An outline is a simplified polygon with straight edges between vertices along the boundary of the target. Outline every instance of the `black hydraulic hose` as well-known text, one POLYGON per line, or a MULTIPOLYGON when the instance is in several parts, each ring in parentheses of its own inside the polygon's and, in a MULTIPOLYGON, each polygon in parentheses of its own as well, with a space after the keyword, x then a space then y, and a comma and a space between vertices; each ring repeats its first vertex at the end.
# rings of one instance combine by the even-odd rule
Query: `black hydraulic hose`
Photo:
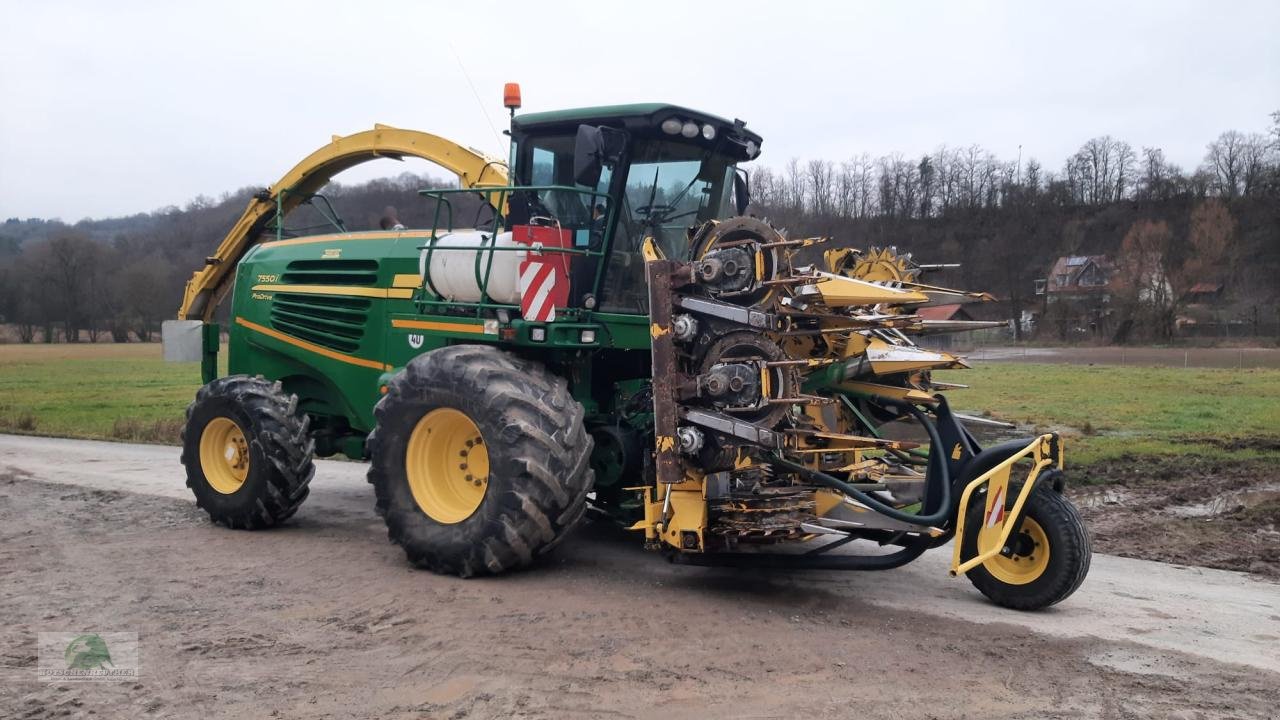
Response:
MULTIPOLYGON (((942 457, 934 454, 946 452, 935 427, 921 411, 913 405, 907 404, 906 408, 923 426, 930 438, 930 471, 936 470, 941 476, 942 501, 937 511, 928 515, 921 515, 904 512, 880 501, 850 484, 824 473, 809 468, 776 455, 768 459, 771 463, 798 473, 810 479, 839 491, 856 499, 877 512, 890 518, 918 526, 933 526, 951 518, 951 483, 946 461, 932 463, 933 457, 942 457)), ((927 507, 929 498, 926 485, 926 493, 920 507, 927 507)))

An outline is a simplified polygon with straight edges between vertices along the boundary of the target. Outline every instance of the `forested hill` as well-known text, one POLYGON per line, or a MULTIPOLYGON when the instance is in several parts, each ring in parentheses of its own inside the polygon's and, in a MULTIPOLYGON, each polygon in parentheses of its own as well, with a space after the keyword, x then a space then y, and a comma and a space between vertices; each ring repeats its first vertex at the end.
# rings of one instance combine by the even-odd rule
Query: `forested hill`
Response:
MULTIPOLYGON (((93 341, 106 334, 117 339, 151 339, 161 320, 175 317, 185 281, 200 268, 244 210, 255 188, 244 188, 216 199, 199 197, 182 207, 169 207, 154 212, 107 219, 86 219, 71 225, 55 220, 10 218, 0 225, 0 323, 7 323, 23 341, 74 338, 93 341)), ((429 225, 428 203, 417 194, 424 188, 443 186, 440 180, 407 173, 392 179, 379 179, 356 185, 330 184, 323 191, 350 230, 377 229, 385 207, 395 206, 403 223, 411 227, 429 225)), ((290 215, 285 225, 298 231, 325 232, 334 230, 315 209, 304 206, 290 215)))
MULTIPOLYGON (((1260 317, 1274 323, 1280 311, 1280 117, 1279 112, 1269 133, 1226 132, 1208 145, 1203 165, 1190 171, 1171 165, 1156 147, 1136 151, 1127 143, 1103 136, 1089 141, 1056 172, 1044 169, 1034 159, 1009 161, 978 148, 942 149, 919 158, 859 156, 842 162, 820 160, 751 168, 753 203, 750 211, 797 235, 831 235, 835 244, 859 247, 892 245, 926 263, 962 263, 962 269, 929 281, 991 291, 1003 300, 998 311, 1010 319, 1038 306, 1034 280, 1046 277, 1056 257, 1067 255, 1108 255, 1115 269, 1117 293, 1128 291, 1131 302, 1112 311, 1129 313, 1138 337, 1167 338, 1188 290, 1200 281, 1224 285, 1215 310, 1225 317, 1260 317)), ((200 267, 244 209, 255 188, 245 188, 215 200, 201 196, 181 208, 67 224, 58 221, 11 218, 0 225, 0 321, 20 340, 150 339, 162 319, 175 315, 185 280, 200 267)), ((429 226, 431 205, 417 194, 423 187, 441 187, 440 180, 409 174, 356 185, 331 184, 323 191, 351 230, 374 229, 387 206, 394 206, 407 227, 429 226)), ((288 225, 301 230, 324 221, 313 209, 304 208, 290 216, 288 225)))

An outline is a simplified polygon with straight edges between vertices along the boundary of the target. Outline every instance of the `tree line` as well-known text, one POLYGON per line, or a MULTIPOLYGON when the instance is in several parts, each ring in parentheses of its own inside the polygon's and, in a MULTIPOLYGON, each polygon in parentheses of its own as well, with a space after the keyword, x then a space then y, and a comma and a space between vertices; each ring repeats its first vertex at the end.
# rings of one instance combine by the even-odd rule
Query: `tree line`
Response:
POLYGON ((779 169, 762 165, 750 171, 753 211, 800 235, 827 235, 854 247, 894 245, 928 262, 961 263, 962 269, 947 281, 997 293, 1001 319, 1020 321, 1025 310, 1046 316, 1040 332, 1067 340, 1072 329, 1088 324, 1102 340, 1171 339, 1189 289, 1199 282, 1221 283, 1228 288, 1216 311, 1224 319, 1263 317, 1274 324, 1280 307, 1280 173, 1280 111, 1271 114, 1267 132, 1226 131, 1207 144, 1201 164, 1188 170, 1169 162, 1160 147, 1136 147, 1109 134, 1087 140, 1055 172, 1034 159, 1002 158, 980 146, 944 147, 918 157, 858 155, 844 161, 792 159, 779 169), (1097 309, 1062 305, 1053 309, 1035 295, 1035 279, 1044 278, 1056 256, 1107 254, 1115 274, 1105 328, 1082 316, 1097 309))
MULTIPOLYGON (((1002 318, 1019 319, 1026 310, 1048 310, 1034 294, 1034 283, 1060 254, 1106 254, 1115 259, 1116 281, 1112 340, 1170 337, 1187 288, 1198 281, 1218 281, 1230 287, 1221 310, 1229 314, 1275 317, 1280 304, 1280 158, 1280 114, 1272 114, 1268 132, 1226 131, 1207 145, 1202 164, 1190 170, 1171 164, 1159 148, 1134 146, 1106 134, 1087 141, 1055 171, 1032 159, 1006 159, 978 146, 943 147, 919 157, 859 155, 843 161, 794 159, 777 168, 761 164, 749 169, 753 202, 750 210, 797 234, 831 236, 837 244, 858 247, 894 245, 929 263, 961 263, 959 272, 929 280, 996 292, 1002 318)), ((10 218, 0 225, 0 325, 8 325, 10 338, 25 342, 152 340, 162 320, 175 316, 185 282, 203 263, 238 217, 256 188, 245 188, 216 198, 199 197, 182 206, 124 217, 66 223, 55 220, 10 218)), ((331 184, 323 190, 352 230, 377 228, 386 206, 397 207, 402 222, 411 227, 430 226, 432 206, 417 195, 422 188, 444 186, 439 179, 407 173, 358 185, 331 184)), ((323 231, 326 218, 313 207, 303 206, 287 219, 296 232, 323 231)), ((1047 317, 1042 329, 1063 336, 1079 317, 1047 317)))
MULTIPOLYGON (((0 225, 0 342, 8 325, 10 338, 21 342, 150 341, 157 337, 161 321, 176 317, 186 280, 204 264, 247 205, 256 188, 245 188, 218 198, 198 197, 182 207, 167 207, 151 213, 67 224, 56 220, 10 218, 0 225)), ((442 186, 440 180, 406 172, 397 178, 377 179, 359 185, 329 184, 322 193, 339 211, 348 230, 377 229, 387 206, 396 207, 404 224, 420 227, 431 223, 428 206, 417 194, 422 188, 442 186)), ((283 232, 290 235, 337 230, 326 218, 328 208, 319 201, 299 208, 289 215, 283 232)))
POLYGON ((1101 205, 1129 200, 1167 200, 1178 196, 1236 198, 1275 196, 1280 190, 1280 110, 1272 114, 1269 133, 1228 130, 1207 145, 1202 164, 1189 171, 1167 160, 1161 147, 1143 147, 1138 151, 1129 143, 1106 134, 1087 140, 1056 172, 1046 169, 1035 159, 1003 159, 977 145, 959 148, 943 147, 914 159, 896 153, 875 157, 865 153, 843 161, 792 158, 780 171, 765 165, 751 170, 752 195, 758 206, 796 218, 863 219, 873 217, 916 219, 943 217, 968 210, 997 208, 1011 203, 1032 202, 1062 205, 1101 205))

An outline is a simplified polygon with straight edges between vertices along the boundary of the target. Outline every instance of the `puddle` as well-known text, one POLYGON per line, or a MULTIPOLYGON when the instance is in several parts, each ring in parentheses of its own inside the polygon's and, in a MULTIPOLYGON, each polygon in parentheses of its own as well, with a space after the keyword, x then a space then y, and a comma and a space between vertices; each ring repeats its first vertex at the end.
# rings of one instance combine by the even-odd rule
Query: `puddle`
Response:
POLYGON ((1224 493, 1205 502, 1171 506, 1165 509, 1169 514, 1183 518, 1206 518, 1253 507, 1269 501, 1280 501, 1280 484, 1266 484, 1261 486, 1224 493))
POLYGON ((1079 508, 1095 508, 1109 506, 1125 506, 1134 494, 1123 488, 1096 488, 1094 489, 1084 489, 1071 495, 1071 499, 1079 508))

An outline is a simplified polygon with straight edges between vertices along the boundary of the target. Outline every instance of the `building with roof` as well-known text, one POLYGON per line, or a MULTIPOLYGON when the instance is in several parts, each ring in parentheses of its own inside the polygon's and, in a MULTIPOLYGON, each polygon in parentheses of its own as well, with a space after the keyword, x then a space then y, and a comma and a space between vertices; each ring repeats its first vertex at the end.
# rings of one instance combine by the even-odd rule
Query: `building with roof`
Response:
POLYGON ((1110 300, 1111 283, 1114 266, 1106 255, 1092 255, 1090 256, 1064 256, 1057 258, 1047 278, 1036 281, 1036 294, 1046 296, 1047 303, 1057 300, 1097 300, 1104 303, 1110 300))
POLYGON ((1043 300, 1040 315, 1060 338, 1065 340, 1074 337, 1096 336, 1107 331, 1109 324, 1115 267, 1106 255, 1075 255, 1057 257, 1046 278, 1035 280, 1035 294, 1043 300))

